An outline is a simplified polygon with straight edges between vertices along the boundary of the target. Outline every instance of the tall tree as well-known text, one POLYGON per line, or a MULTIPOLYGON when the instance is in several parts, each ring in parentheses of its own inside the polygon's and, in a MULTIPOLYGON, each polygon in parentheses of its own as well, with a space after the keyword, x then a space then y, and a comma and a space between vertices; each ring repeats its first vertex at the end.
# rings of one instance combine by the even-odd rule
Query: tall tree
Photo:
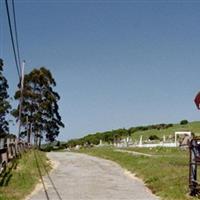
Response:
MULTIPOLYGON (((30 142, 30 135, 32 130, 35 135, 35 143, 41 144, 41 139, 44 138, 48 141, 54 141, 57 136, 58 136, 60 127, 65 127, 61 120, 58 110, 59 109, 58 104, 60 97, 53 89, 56 85, 56 83, 50 71, 44 67, 32 70, 29 74, 25 75, 24 80, 23 100, 22 107, 23 107, 22 111, 22 115, 21 119, 24 130, 21 135, 28 135, 28 142, 30 142), (27 118, 29 123, 28 128, 24 128, 27 126, 27 118)), ((18 90, 15 95, 15 98, 18 99, 20 98, 20 91, 18 90)), ((18 112, 19 108, 12 113, 18 118, 18 112)))
POLYGON ((9 133, 9 125, 7 119, 6 121, 6 116, 9 112, 9 110, 11 107, 8 100, 9 96, 7 91, 8 87, 9 87, 6 79, 3 75, 3 61, 4 60, 0 59, 0 136, 3 136, 9 133))

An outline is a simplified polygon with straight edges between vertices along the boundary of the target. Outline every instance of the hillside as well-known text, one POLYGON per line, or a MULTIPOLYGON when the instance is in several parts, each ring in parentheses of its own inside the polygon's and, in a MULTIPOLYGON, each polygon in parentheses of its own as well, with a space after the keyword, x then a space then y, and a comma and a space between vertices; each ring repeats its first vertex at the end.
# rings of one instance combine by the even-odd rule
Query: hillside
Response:
POLYGON ((193 121, 195 122, 190 122, 187 124, 183 125, 177 124, 172 124, 174 125, 168 128, 158 129, 152 129, 141 131, 140 130, 135 132, 131 134, 131 136, 134 140, 138 140, 142 134, 144 140, 149 138, 151 135, 155 135, 161 138, 165 135, 167 137, 172 136, 170 137, 174 137, 174 133, 177 131, 189 131, 193 132, 196 136, 200 135, 200 121, 193 121))
POLYGON ((113 143, 114 141, 122 139, 128 136, 130 136, 133 140, 134 141, 138 141, 141 135, 142 137, 143 135, 143 140, 147 140, 150 136, 154 136, 156 135, 161 141, 164 135, 165 136, 167 140, 169 138, 173 138, 176 131, 189 131, 193 132, 196 136, 200 135, 200 121, 193 121, 195 122, 190 122, 186 124, 159 124, 144 126, 131 127, 127 129, 123 128, 123 129, 110 130, 110 131, 94 133, 95 134, 90 134, 81 138, 77 139, 70 140, 66 143, 68 147, 73 147, 77 145, 83 145, 88 144, 88 145, 92 144, 96 145, 99 144, 100 139, 101 140, 105 143, 113 143))

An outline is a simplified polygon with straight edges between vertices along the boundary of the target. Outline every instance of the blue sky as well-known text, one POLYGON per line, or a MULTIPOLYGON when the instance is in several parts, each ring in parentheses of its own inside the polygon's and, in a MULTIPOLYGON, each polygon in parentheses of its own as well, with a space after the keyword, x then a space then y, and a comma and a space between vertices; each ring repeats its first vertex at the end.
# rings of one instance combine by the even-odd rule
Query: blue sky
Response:
MULTIPOLYGON (((158 123, 178 122, 183 119, 194 120, 200 120, 200 113, 195 107, 193 100, 196 94, 200 89, 200 25, 200 2, 194 1, 100 1, 34 0, 30 1, 16 0, 16 9, 21 55, 26 61, 26 69, 27 73, 35 67, 45 66, 52 71, 57 83, 55 90, 60 93, 61 99, 59 103, 61 115, 66 127, 62 129, 59 138, 64 140, 79 137, 91 133, 124 127, 126 128, 138 125, 158 123)), ((10 85, 9 94, 13 96, 17 82, 17 73, 15 67, 6 17, 4 1, 0 0, 0 57, 4 58, 5 68, 5 73, 10 85)), ((11 127, 11 131, 15 132, 15 127, 11 127)))

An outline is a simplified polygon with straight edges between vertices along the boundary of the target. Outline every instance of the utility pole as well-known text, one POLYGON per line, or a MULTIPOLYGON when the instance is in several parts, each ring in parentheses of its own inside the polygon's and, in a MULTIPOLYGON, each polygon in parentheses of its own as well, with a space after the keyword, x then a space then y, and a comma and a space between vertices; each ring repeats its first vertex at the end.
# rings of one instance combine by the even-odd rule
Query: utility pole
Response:
POLYGON ((24 80, 24 73, 25 61, 22 62, 21 70, 21 74, 20 87, 20 93, 19 108, 19 124, 18 135, 18 139, 20 139, 21 127, 21 115, 22 109, 23 95, 24 80))

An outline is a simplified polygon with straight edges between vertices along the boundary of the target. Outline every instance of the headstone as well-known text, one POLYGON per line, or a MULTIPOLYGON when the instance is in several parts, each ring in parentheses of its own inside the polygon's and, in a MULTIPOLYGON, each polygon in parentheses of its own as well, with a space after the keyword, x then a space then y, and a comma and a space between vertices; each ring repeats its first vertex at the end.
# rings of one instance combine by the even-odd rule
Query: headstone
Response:
POLYGON ((102 140, 100 140, 99 145, 100 146, 102 146, 103 145, 102 140))
POLYGON ((139 146, 142 146, 142 136, 141 134, 139 142, 139 146))
POLYGON ((166 138, 164 134, 163 137, 163 144, 166 140, 166 138))

